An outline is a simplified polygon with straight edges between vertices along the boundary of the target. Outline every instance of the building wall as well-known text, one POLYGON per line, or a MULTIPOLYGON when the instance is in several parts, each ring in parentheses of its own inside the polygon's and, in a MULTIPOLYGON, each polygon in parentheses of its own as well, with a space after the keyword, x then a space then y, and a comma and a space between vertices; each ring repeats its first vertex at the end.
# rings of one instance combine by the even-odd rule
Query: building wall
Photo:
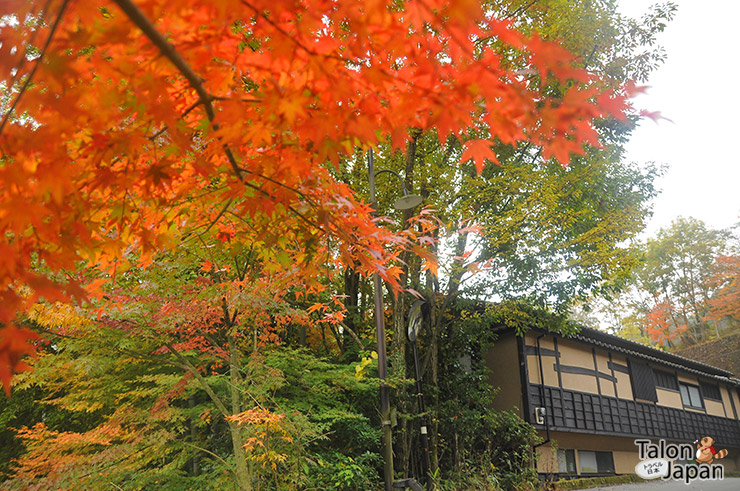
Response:
POLYGON ((493 408, 499 410, 513 410, 523 417, 522 390, 516 336, 511 332, 497 339, 494 348, 488 351, 486 359, 487 367, 491 370, 488 375, 489 383, 494 387, 500 388, 492 403, 493 408))
POLYGON ((587 349, 583 349, 573 342, 564 340, 558 340, 558 347, 560 355, 560 360, 562 387, 567 389, 593 393, 599 393, 599 387, 601 380, 594 375, 596 368, 596 361, 591 350, 587 349), (577 373, 576 369, 583 369, 592 372, 591 374, 577 373))
MULTIPOLYGON (((525 376, 534 391, 544 381, 545 386, 621 399, 634 400, 630 371, 630 362, 625 355, 579 342, 533 332, 528 332, 523 339, 523 358, 526 362, 525 376), (537 341, 539 337, 540 358, 537 354, 537 341)), ((616 474, 632 474, 638 461, 637 448, 634 444, 634 437, 581 433, 577 430, 566 432, 552 430, 552 438, 557 443, 544 445, 536 449, 538 457, 537 470, 541 473, 557 473, 557 448, 575 450, 576 465, 579 466, 577 450, 588 451, 612 452, 616 474)), ((524 415, 517 338, 512 332, 501 336, 487 356, 487 364, 491 371, 489 376, 491 385, 501 388, 493 403, 493 407, 500 410, 515 409, 526 419, 533 421, 533 414, 524 415)), ((719 386, 722 401, 717 401, 703 398, 704 409, 694 409, 683 406, 680 391, 656 386, 657 401, 642 401, 660 406, 725 418, 740 419, 740 395, 735 387, 721 385, 710 379, 700 379, 692 373, 678 371, 658 363, 647 363, 654 369, 675 374, 678 381, 698 386, 703 382, 708 382, 719 386)), ((740 470, 740 449, 729 449, 730 453, 722 462, 726 471, 740 470)), ((719 448, 723 448, 721 435, 707 435, 716 437, 719 441, 719 448)), ((691 443, 685 441, 673 443, 691 443)), ((632 361, 645 362, 641 359, 632 361)), ((540 431, 544 439, 544 431, 540 431)))
MULTIPOLYGON (((611 377, 616 376, 612 371, 608 354, 600 350, 595 350, 598 369, 600 373, 606 374, 611 377)), ((601 394, 612 397, 617 397, 617 387, 616 382, 612 380, 602 379, 600 383, 601 394)))
POLYGON ((683 409, 683 404, 681 398, 680 392, 668 389, 657 387, 656 390, 658 396, 658 400, 657 404, 661 405, 675 408, 679 409, 683 409))
MULTIPOLYGON (((557 450, 575 450, 576 470, 580 468, 578 450, 584 450, 612 452, 613 460, 616 474, 635 474, 635 467, 639 462, 638 448, 632 438, 601 436, 595 438, 591 435, 561 432, 551 432, 551 442, 537 448, 537 472, 543 474, 553 474, 558 472, 557 450)), ((728 449, 728 456, 724 459, 716 461, 724 466, 725 472, 736 472, 740 463, 740 449, 728 449)), ((544 440, 545 432, 538 432, 544 440)), ((689 442, 666 442, 680 444, 689 442)), ((580 474, 587 477, 589 474, 580 474)), ((658 440, 652 440, 655 444, 658 440)))
MULTIPOLYGON (((634 400, 633 390, 627 357, 619 353, 610 352, 605 349, 595 348, 581 342, 564 339, 551 335, 542 336, 535 332, 528 332, 524 339, 529 382, 536 385, 541 384, 541 372, 545 385, 549 386, 630 400, 634 400), (538 358, 536 348, 539 337, 541 357, 538 358)), ((703 398, 704 408, 699 409, 683 406, 680 391, 656 387, 658 401, 642 401, 704 414, 735 419, 740 419, 740 399, 737 392, 719 384, 722 396, 722 402, 703 398), (736 409, 733 413, 730 397, 736 402, 736 409)), ((648 363, 655 369, 676 374, 678 381, 699 386, 700 380, 696 375, 686 372, 676 371, 656 363, 648 363)), ((716 380, 701 380, 717 385, 716 380)))
MULTIPOLYGON (((740 394, 739 394, 737 389, 731 389, 733 390, 727 389, 730 394, 731 398, 734 403, 734 406, 736 410, 737 416, 735 416, 736 419, 740 419, 740 394)), ((735 413, 733 413, 734 417, 735 413)))
POLYGON ((620 354, 614 353, 611 360, 612 366, 616 366, 620 368, 620 370, 614 369, 614 375, 617 380, 617 389, 618 393, 617 397, 623 399, 634 400, 631 380, 629 373, 625 373, 624 370, 628 370, 627 358, 620 354))
POLYGON ((705 398, 704 402, 707 414, 723 417, 727 417, 724 407, 723 403, 718 401, 710 400, 705 398))
MULTIPOLYGON (((552 367, 556 362, 556 357, 546 353, 555 351, 555 342, 553 336, 547 336, 540 339, 540 348, 542 351, 542 374, 546 385, 555 386, 559 386, 558 372, 552 367)), ((540 368, 537 355, 530 349, 526 356, 530 383, 535 384, 540 384, 540 368)), ((526 334, 525 339, 525 347, 536 348, 538 335, 531 332, 526 334)))
POLYGON ((727 413, 727 417, 734 419, 738 419, 737 409, 737 405, 734 405, 732 399, 731 395, 727 388, 723 386, 720 386, 720 390, 724 406, 727 413))
MULTIPOLYGON (((557 473, 558 468, 557 461, 557 449, 567 450, 568 449, 612 452, 616 474, 634 474, 634 469, 639 461, 637 450, 633 440, 628 438, 602 436, 595 438, 591 435, 587 435, 575 433, 551 432, 551 443, 537 448, 538 461, 537 466, 537 471, 544 474, 557 473)), ((575 455, 576 463, 576 469, 580 469, 578 451, 575 455)))

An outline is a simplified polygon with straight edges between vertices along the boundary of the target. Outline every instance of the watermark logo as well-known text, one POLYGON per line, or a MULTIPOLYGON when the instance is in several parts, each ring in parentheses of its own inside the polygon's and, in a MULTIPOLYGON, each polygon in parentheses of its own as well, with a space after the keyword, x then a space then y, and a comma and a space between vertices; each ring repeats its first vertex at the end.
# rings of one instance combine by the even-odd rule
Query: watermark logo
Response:
POLYGON ((696 449, 690 444, 675 444, 667 443, 663 440, 659 440, 657 444, 649 440, 637 439, 634 444, 638 446, 638 452, 640 461, 635 468, 636 474, 644 479, 683 480, 687 485, 696 480, 720 480, 724 478, 724 469, 722 465, 713 462, 726 456, 728 451, 725 449, 717 451, 714 447, 715 440, 711 437, 705 437, 694 442, 696 449))
POLYGON ((693 442, 697 445, 696 457, 695 459, 698 464, 712 464, 714 460, 722 459, 727 455, 728 451, 724 449, 717 451, 714 446, 715 440, 711 437, 704 437, 693 442))

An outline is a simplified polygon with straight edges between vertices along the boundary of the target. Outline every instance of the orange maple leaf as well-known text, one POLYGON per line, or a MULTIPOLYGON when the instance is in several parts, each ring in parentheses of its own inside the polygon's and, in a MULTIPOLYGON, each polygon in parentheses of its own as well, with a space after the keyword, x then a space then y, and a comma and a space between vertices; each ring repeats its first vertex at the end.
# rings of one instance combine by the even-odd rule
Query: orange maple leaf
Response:
POLYGON ((495 153, 492 148, 492 141, 481 139, 476 139, 465 142, 461 161, 473 160, 478 174, 482 172, 487 160, 491 161, 498 164, 499 163, 495 153))

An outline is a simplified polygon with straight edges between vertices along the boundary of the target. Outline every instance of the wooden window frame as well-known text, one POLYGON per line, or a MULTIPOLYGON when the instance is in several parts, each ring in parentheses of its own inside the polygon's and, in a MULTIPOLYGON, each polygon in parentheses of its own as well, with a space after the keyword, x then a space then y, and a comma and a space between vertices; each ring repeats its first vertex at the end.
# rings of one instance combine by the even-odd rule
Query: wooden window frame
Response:
MULTIPOLYGON (((702 410, 707 411, 704 403, 704 399, 699 385, 689 383, 685 382, 679 381, 679 391, 681 391, 681 387, 683 386, 695 388, 699 396, 700 400, 701 406, 695 406, 691 404, 685 404, 683 392, 681 392, 681 398, 683 407, 686 408, 702 410)), ((690 394, 687 388, 687 392, 689 395, 689 401, 691 398, 690 394)))

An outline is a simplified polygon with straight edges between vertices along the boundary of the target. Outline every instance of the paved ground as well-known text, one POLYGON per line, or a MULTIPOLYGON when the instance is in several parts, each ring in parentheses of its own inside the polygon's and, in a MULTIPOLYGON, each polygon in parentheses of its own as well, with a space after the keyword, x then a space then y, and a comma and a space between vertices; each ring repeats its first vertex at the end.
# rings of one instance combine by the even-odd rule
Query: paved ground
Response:
POLYGON ((630 484, 593 488, 589 489, 598 489, 604 491, 702 491, 736 491, 740 490, 740 478, 726 478, 721 481, 703 481, 697 480, 688 485, 681 481, 664 481, 660 480, 636 484, 630 484))

